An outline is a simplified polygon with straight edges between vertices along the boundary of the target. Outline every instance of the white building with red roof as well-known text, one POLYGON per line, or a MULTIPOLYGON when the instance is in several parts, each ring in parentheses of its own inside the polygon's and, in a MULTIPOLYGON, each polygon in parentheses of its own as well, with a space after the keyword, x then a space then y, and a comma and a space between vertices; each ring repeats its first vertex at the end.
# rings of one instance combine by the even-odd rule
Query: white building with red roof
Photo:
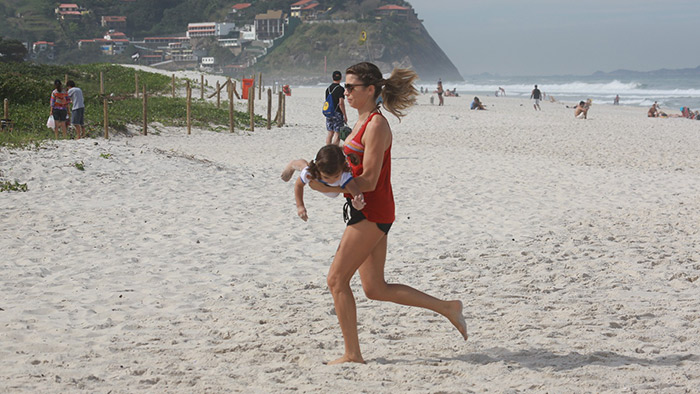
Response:
POLYGON ((317 0, 300 0, 290 5, 290 17, 294 17, 302 19, 307 19, 315 16, 317 9, 320 5, 317 0))
POLYGON ((71 3, 62 3, 55 9, 55 13, 58 19, 67 20, 72 20, 79 19, 82 15, 83 11, 77 4, 71 3))
POLYGON ((126 16, 101 16, 101 26, 113 29, 126 29, 127 18, 126 16))

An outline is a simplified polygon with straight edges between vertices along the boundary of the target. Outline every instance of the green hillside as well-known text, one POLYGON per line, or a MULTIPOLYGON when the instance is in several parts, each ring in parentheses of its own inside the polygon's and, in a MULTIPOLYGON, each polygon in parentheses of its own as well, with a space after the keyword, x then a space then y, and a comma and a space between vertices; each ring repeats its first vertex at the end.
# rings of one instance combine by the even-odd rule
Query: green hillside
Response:
MULTIPOLYGON (((411 23, 389 18, 380 18, 375 11, 381 5, 411 5, 402 0, 319 0, 317 9, 326 23, 305 23, 298 25, 299 21, 293 18, 285 37, 263 57, 259 59, 253 71, 263 71, 271 75, 303 76, 310 81, 320 77, 325 81, 324 61, 328 68, 341 69, 352 63, 368 60, 378 63, 383 70, 396 66, 413 67, 423 79, 442 77, 447 80, 462 80, 458 71, 420 23, 414 19, 411 23), (368 32, 367 42, 359 42, 361 31, 368 32), (332 19, 349 23, 328 23, 332 19)), ((57 20, 54 10, 61 2, 48 0, 3 0, 0 4, 0 13, 6 22, 0 25, 0 36, 25 42, 45 40, 55 42, 56 59, 37 58, 36 62, 74 63, 97 62, 128 62, 135 49, 129 48, 126 54, 115 57, 101 55, 98 49, 77 51, 77 43, 79 39, 101 37, 107 30, 99 25, 101 16, 127 16, 125 32, 127 36, 136 38, 184 33, 188 23, 211 21, 227 21, 239 24, 252 23, 256 14, 276 9, 288 12, 294 0, 259 0, 251 2, 252 6, 239 14, 229 12, 238 1, 222 0, 159 0, 137 1, 107 0, 84 0, 75 2, 86 11, 75 21, 57 20)), ((222 54, 211 42, 209 55, 236 61, 230 53, 222 54)))

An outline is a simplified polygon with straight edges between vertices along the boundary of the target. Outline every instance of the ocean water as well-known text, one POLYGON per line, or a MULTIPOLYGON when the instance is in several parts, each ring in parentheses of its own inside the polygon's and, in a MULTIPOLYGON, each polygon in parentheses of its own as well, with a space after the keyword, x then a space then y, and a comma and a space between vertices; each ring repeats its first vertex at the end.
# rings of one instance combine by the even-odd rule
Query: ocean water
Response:
MULTIPOLYGON (((700 77, 686 78, 653 78, 649 77, 631 78, 579 77, 569 76, 533 77, 514 77, 473 76, 465 78, 465 82, 443 82, 444 87, 451 90, 455 87, 460 95, 493 97, 498 87, 504 88, 507 96, 528 98, 536 83, 540 90, 559 101, 574 103, 583 100, 592 99, 594 103, 603 103, 612 104, 616 95, 620 95, 620 105, 649 107, 656 101, 662 108, 668 110, 677 110, 683 106, 687 106, 695 110, 700 109, 700 77)), ((437 81, 431 84, 421 81, 420 86, 431 91, 435 89, 437 81)))

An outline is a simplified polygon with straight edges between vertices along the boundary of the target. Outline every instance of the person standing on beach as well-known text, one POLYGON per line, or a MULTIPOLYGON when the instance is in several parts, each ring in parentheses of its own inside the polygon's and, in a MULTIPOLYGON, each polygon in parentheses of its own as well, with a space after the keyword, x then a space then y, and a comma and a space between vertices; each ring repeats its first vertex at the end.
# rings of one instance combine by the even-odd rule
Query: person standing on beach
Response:
POLYGON ((538 110, 542 111, 541 110, 539 103, 541 99, 541 91, 539 90, 537 85, 534 85, 534 89, 532 90, 530 98, 534 100, 534 102, 533 106, 536 111, 538 110))
POLYGON ((52 92, 50 100, 50 115, 53 116, 55 124, 54 129, 55 135, 55 139, 58 139, 58 129, 61 128, 63 133, 63 138, 67 138, 67 125, 66 125, 68 105, 70 102, 70 98, 63 88, 61 80, 55 79, 54 84, 55 89, 52 92))
POLYGON ((616 105, 619 105, 620 97, 619 95, 615 95, 617 96, 614 99, 614 103, 612 104, 616 105))
MULTIPOLYGON (((414 104, 418 92, 413 84, 417 76, 412 70, 394 69, 389 79, 384 79, 379 68, 372 63, 364 62, 352 66, 346 70, 345 94, 349 105, 358 111, 358 120, 344 146, 345 155, 357 155, 358 162, 350 165, 356 185, 363 194, 366 205, 360 212, 352 206, 352 195, 345 194, 347 201, 345 211, 349 219, 327 276, 327 283, 334 300, 335 311, 342 331, 345 347, 344 355, 328 364, 351 362, 364 363, 359 344, 355 299, 350 286, 350 280, 358 271, 364 292, 369 299, 387 301, 403 305, 422 307, 443 315, 456 327, 466 341, 467 337, 466 325, 462 312, 462 303, 458 300, 447 301, 436 298, 405 285, 386 283, 384 275, 388 233, 395 219, 394 202, 391 180, 391 151, 393 136, 389 124, 380 111, 376 100, 381 96, 384 108, 399 119, 405 115, 403 111, 414 104)), ((326 186, 312 179, 308 184, 312 189, 323 192, 344 192, 342 188, 326 186)))
POLYGON ((81 89, 75 86, 75 81, 69 80, 66 85, 68 88, 67 94, 69 95, 71 104, 71 121, 76 130, 76 139, 81 139, 84 134, 84 102, 83 93, 81 89))
POLYGON ((347 122, 347 118, 344 100, 344 93, 345 89, 340 85, 342 75, 340 71, 334 71, 332 74, 332 84, 326 89, 324 97, 332 96, 333 103, 328 103, 334 106, 334 111, 330 116, 326 116, 326 126, 328 133, 326 139, 326 145, 334 144, 338 146, 340 138, 339 135, 340 130, 347 122))
POLYGON ((438 95, 439 101, 438 106, 443 106, 444 104, 444 97, 443 99, 444 90, 441 79, 439 80, 437 84, 437 87, 436 92, 438 95))

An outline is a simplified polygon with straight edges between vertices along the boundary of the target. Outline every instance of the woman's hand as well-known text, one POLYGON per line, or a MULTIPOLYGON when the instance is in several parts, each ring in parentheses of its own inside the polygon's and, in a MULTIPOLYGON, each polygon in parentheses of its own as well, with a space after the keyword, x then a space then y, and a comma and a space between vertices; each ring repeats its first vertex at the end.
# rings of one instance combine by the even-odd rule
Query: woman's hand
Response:
POLYGON ((366 205, 363 194, 362 193, 355 195, 352 201, 352 203, 353 207, 357 210, 362 210, 366 205))

